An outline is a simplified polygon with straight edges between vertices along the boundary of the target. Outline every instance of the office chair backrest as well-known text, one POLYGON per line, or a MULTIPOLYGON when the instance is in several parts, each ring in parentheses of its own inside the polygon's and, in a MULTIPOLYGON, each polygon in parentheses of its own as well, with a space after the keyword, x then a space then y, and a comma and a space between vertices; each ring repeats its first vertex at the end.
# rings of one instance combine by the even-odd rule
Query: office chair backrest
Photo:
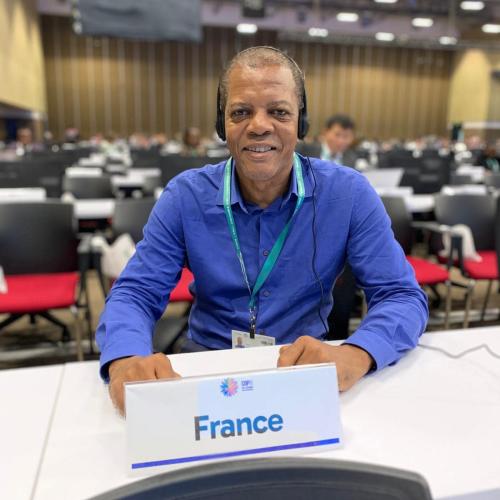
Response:
POLYGON ((490 195, 478 195, 468 194, 446 195, 441 194, 435 197, 435 210, 436 218, 439 223, 448 225, 465 224, 470 228, 473 236, 476 250, 491 250, 495 248, 494 231, 496 208, 496 202, 494 197, 490 195))
POLYGON ((493 173, 493 174, 486 176, 484 180, 486 186, 492 187, 493 188, 500 189, 500 174, 498 173, 493 173))
POLYGON ((450 184, 453 185, 465 185, 474 184, 473 176, 464 174, 451 173, 450 176, 450 184))
POLYGON ((162 184, 165 185, 173 178, 183 172, 190 169, 202 167, 209 164, 215 164, 221 162, 220 158, 215 159, 204 156, 196 157, 192 157, 177 155, 169 155, 165 156, 162 156, 160 160, 160 167, 162 175, 162 184))
POLYGON ((301 457, 303 458, 274 458, 230 461, 188 468, 151 477, 94 498, 94 500, 124 499, 129 500, 158 500, 162 499, 177 500, 183 499, 196 500, 301 500, 305 499, 332 500, 432 500, 426 480, 416 473, 367 464, 301 457))
POLYGON ((411 224, 411 217, 407 209, 403 198, 392 196, 382 196, 381 198, 385 208, 391 220, 391 225, 396 239, 400 244, 406 255, 410 254, 412 249, 413 239, 411 224))
POLYGON ((64 177, 63 182, 63 191, 71 193, 76 199, 109 198, 114 198, 110 177, 108 176, 102 176, 100 177, 64 177))
POLYGON ((60 202, 35 202, 33 203, 0 203, 0 263, 6 274, 27 274, 68 272, 77 270, 77 244, 73 216, 73 205, 60 202))
POLYGON ((131 199, 117 200, 115 207, 112 224, 112 228, 115 236, 127 233, 130 235, 136 244, 143 238, 143 229, 148 219, 150 213, 155 203, 154 198, 144 198, 140 199, 131 199))

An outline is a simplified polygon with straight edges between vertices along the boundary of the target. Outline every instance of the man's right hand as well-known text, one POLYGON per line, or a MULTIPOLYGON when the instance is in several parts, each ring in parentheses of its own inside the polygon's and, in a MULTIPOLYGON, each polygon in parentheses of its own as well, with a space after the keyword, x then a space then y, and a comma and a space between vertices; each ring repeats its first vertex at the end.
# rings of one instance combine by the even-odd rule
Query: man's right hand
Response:
POLYGON ((162 352, 157 354, 146 356, 135 356, 119 359, 112 362, 109 367, 109 375, 110 379, 109 386, 109 390, 111 398, 116 408, 124 415, 124 383, 129 382, 159 379, 180 378, 180 375, 174 371, 168 358, 162 352))

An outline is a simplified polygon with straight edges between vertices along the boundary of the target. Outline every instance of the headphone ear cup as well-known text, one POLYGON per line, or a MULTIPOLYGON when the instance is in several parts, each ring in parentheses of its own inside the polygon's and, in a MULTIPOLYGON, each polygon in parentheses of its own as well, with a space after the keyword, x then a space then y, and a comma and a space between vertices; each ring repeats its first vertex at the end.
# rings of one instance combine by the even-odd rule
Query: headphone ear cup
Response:
POLYGON ((299 116, 298 131, 298 138, 302 140, 307 134, 307 133, 309 129, 309 123, 308 118, 306 113, 300 112, 299 116))
POLYGON ((225 128, 224 117, 221 111, 218 108, 217 115, 215 126, 216 131, 221 140, 225 141, 226 139, 225 128))
POLYGON ((307 111, 307 102, 306 95, 304 87, 302 94, 302 100, 303 104, 302 108, 299 112, 298 125, 298 138, 302 140, 306 136, 309 129, 309 123, 307 111))
POLYGON ((221 140, 226 141, 225 124, 224 114, 221 108, 221 104, 220 87, 218 87, 217 94, 217 111, 215 127, 217 133, 221 140))

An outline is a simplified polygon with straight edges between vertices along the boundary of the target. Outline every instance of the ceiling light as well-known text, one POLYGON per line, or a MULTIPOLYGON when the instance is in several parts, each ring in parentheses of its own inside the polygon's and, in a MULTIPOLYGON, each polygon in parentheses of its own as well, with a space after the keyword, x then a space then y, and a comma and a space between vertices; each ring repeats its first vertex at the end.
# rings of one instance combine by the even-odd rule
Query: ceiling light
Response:
POLYGON ((432 18, 419 17, 412 19, 412 24, 414 27, 423 28, 428 28, 432 26, 434 22, 432 18))
POLYGON ((244 23, 239 23, 236 28, 239 34, 254 34, 257 32, 258 28, 256 24, 244 23))
POLYGON ((484 2, 482 1, 462 1, 460 5, 461 9, 465 10, 474 11, 479 11, 483 9, 484 7, 484 2))
POLYGON ((379 3, 392 4, 397 2, 397 0, 375 0, 376 3, 379 3))
POLYGON ((496 24, 490 23, 492 24, 484 24, 482 27, 482 31, 485 33, 496 34, 500 33, 500 24, 496 24))
POLYGON ((375 34, 375 38, 379 41, 389 42, 394 40, 395 39, 395 35, 393 33, 385 32, 378 32, 375 34))
POLYGON ((308 31, 309 36, 314 37, 327 37, 328 35, 328 30, 323 28, 314 27, 310 27, 308 31))
POLYGON ((443 45, 455 45, 457 42, 457 38, 450 36, 443 36, 439 38, 439 43, 443 45))
POLYGON ((339 12, 336 17, 338 21, 343 22, 354 22, 358 21, 359 17, 357 13, 351 12, 339 12))

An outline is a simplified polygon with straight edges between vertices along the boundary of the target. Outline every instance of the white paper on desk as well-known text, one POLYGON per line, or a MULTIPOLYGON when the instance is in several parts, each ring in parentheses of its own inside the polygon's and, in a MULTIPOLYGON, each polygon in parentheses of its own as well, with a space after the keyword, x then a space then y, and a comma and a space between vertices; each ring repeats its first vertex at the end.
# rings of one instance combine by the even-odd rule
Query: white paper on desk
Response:
POLYGON ((299 453, 308 454, 341 446, 341 430, 336 369, 334 364, 313 365, 169 380, 126 384, 126 416, 129 472, 148 472, 163 467, 178 467, 180 463, 193 465, 207 460, 247 458, 260 455, 293 454, 299 453), (282 425, 272 429, 272 416, 282 418, 282 425))
POLYGON ((8 293, 8 292, 7 281, 6 283, 4 272, 2 267, 0 265, 0 293, 4 294, 8 293))

